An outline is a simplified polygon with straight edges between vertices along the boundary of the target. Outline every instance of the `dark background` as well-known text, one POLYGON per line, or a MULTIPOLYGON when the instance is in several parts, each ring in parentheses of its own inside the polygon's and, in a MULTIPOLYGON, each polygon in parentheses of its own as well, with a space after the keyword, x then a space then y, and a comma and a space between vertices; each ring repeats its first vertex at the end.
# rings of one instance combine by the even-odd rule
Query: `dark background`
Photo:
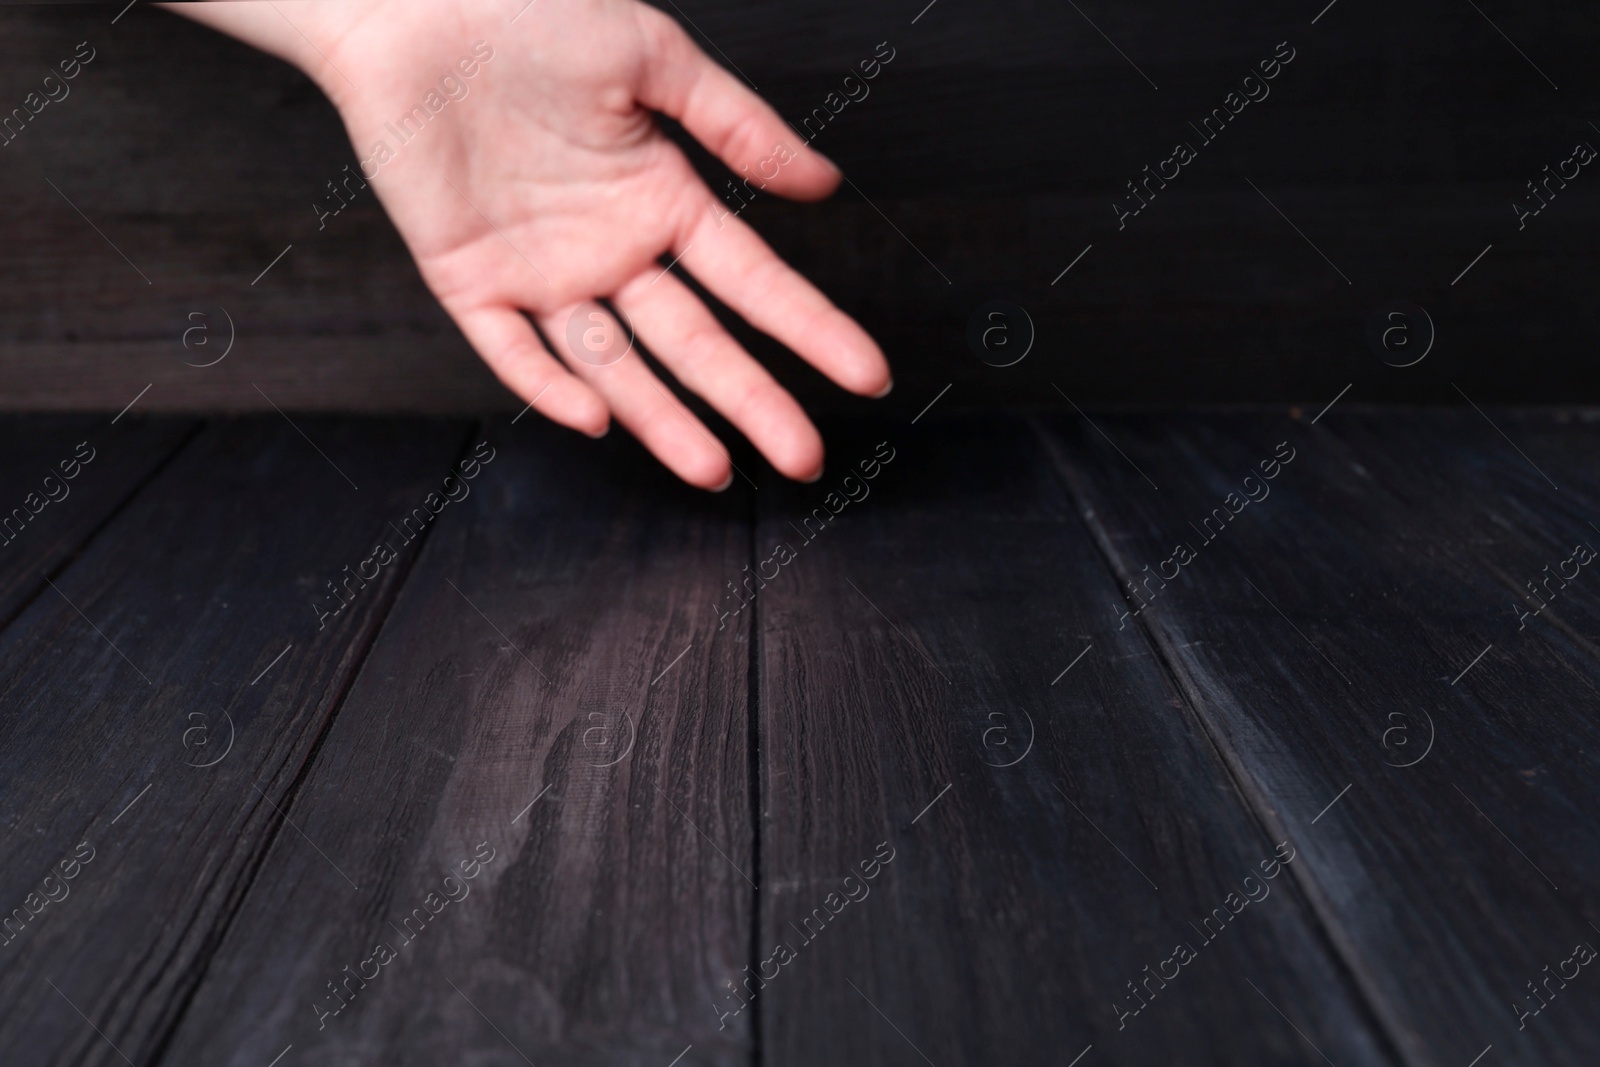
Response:
MULTIPOLYGON (((815 141, 856 183, 822 206, 759 201, 743 216, 883 342, 897 373, 893 405, 914 410, 952 381, 945 405, 1062 403, 1051 382, 1080 404, 1282 401, 1321 405, 1353 382, 1348 401, 1585 403, 1600 400, 1594 352, 1600 176, 1590 166, 1520 233, 1511 204, 1582 140, 1600 146, 1594 58, 1600 23, 1591 3, 1437 0, 1401 5, 1365 0, 1327 2, 991 3, 939 0, 912 24, 925 2, 667 0, 663 5, 740 69, 785 116, 797 123, 885 40, 898 56, 815 141), (1111 208, 1125 188, 1286 39, 1298 56, 1122 233, 1111 208), (1025 306, 1038 332, 1032 353, 1013 368, 986 367, 966 345, 968 317, 996 297, 1025 306), (1438 333, 1429 358, 1405 370, 1384 365, 1367 340, 1368 318, 1397 298, 1425 307, 1438 333), (1053 287, 1051 281, 1090 243, 1094 248, 1053 287), (1490 243, 1494 247, 1454 286, 1450 283, 1490 243)), ((482 367, 429 295, 375 200, 358 203, 318 234, 311 202, 353 156, 332 106, 295 70, 142 2, 111 25, 122 4, 0 8, 0 111, 8 112, 84 39, 99 55, 0 157, 0 403, 11 408, 119 408, 151 382, 140 409, 263 407, 253 382, 283 407, 447 411, 521 407, 482 367), (238 328, 234 353, 214 368, 181 344, 184 330, 202 320, 223 340, 223 307, 238 328), (63 199, 63 193, 139 267, 149 284, 63 199), (290 242, 295 246, 256 287, 249 283, 290 242)), ((854 407, 790 354, 747 337, 782 379, 814 406, 854 407)), ((726 172, 701 157, 702 169, 720 187, 726 172)))

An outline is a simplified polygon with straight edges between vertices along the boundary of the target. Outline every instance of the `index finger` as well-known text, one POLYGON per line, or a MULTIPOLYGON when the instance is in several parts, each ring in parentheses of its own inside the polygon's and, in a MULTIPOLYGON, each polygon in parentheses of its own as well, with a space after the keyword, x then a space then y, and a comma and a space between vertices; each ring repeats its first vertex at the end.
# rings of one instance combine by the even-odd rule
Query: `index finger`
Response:
POLYGON ((702 215, 682 246, 678 262, 725 304, 758 329, 782 343, 842 387, 860 395, 877 398, 886 395, 892 386, 889 366, 881 350, 865 330, 805 278, 781 259, 752 228, 736 217, 717 219, 709 213, 702 215))

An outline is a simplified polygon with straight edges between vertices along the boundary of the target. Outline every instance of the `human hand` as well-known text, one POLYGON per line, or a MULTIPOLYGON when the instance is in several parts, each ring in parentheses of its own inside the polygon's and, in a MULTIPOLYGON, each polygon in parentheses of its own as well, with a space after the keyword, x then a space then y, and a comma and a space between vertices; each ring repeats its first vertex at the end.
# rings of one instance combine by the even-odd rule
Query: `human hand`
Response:
POLYGON ((727 451, 633 351, 608 366, 588 362, 568 344, 568 319, 602 312, 592 298, 606 297, 631 321, 639 341, 675 376, 743 432, 782 474, 805 481, 821 476, 822 439, 799 405, 722 327, 687 285, 658 261, 668 257, 752 325, 782 342, 842 387, 861 395, 882 396, 891 386, 888 364, 866 332, 782 260, 702 182, 682 153, 658 130, 651 112, 669 114, 753 187, 804 201, 832 193, 840 173, 739 80, 710 60, 667 15, 634 0, 535 0, 519 13, 523 0, 351 0, 336 4, 275 0, 270 3, 176 5, 174 9, 290 60, 315 79, 338 107, 367 177, 419 265, 422 277, 483 359, 506 385, 555 422, 599 437, 614 416, 669 468, 696 487, 723 489, 733 480, 727 451), (552 357, 522 312, 530 314, 566 366, 552 357), (396 128, 416 107, 422 118, 396 128))

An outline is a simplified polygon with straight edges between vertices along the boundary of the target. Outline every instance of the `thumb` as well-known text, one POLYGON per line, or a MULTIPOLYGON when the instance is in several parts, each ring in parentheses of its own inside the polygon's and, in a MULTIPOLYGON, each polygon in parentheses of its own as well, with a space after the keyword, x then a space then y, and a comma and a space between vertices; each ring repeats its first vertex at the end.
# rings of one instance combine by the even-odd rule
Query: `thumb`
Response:
POLYGON ((711 60, 667 14, 640 4, 639 15, 648 46, 645 71, 636 92, 639 102, 679 121, 691 135, 735 172, 762 189, 793 199, 816 200, 831 194, 841 181, 841 172, 739 79, 711 60))

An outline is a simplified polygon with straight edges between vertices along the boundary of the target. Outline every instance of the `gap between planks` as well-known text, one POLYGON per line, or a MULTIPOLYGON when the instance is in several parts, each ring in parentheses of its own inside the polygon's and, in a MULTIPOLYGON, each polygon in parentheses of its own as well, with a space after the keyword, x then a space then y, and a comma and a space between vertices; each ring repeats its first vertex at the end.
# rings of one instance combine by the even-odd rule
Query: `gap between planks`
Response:
MULTIPOLYGON (((1257 788, 1243 762, 1223 740, 1223 733, 1205 712, 1206 702, 1199 683, 1182 668, 1177 652, 1147 620, 1136 618, 1136 624, 1174 688, 1183 696, 1185 711, 1217 756, 1237 794, 1241 804, 1269 841, 1287 840, 1290 836, 1275 816, 1273 807, 1257 788)), ((1290 873, 1307 909, 1372 1022, 1373 1030, 1398 1064, 1413 1064, 1400 1037, 1400 1027, 1383 1010, 1384 1000, 1375 984, 1369 981, 1352 947, 1341 937, 1338 919, 1325 907, 1321 889, 1309 875, 1298 868, 1290 873)), ((1093 505, 1080 474, 1038 417, 1030 414, 1026 421, 1060 480, 1117 588, 1137 577, 1125 563, 1093 505)))
MULTIPOLYGON (((261 837, 258 852, 246 867, 233 898, 233 905, 215 920, 218 931, 210 952, 200 957, 198 974, 185 993, 178 997, 168 1018, 155 1032, 150 1063, 164 1066, 169 1050, 202 987, 203 980, 255 886, 305 781, 310 777, 325 742, 362 673, 392 611, 428 545, 436 523, 430 523, 418 535, 416 548, 397 575, 387 599, 380 599, 368 632, 350 646, 351 660, 341 685, 330 701, 328 710, 307 750, 298 770, 281 797, 280 820, 261 837)), ((473 439, 482 438, 489 430, 484 418, 466 420, 469 426, 448 469, 453 470, 472 446, 473 439)))

